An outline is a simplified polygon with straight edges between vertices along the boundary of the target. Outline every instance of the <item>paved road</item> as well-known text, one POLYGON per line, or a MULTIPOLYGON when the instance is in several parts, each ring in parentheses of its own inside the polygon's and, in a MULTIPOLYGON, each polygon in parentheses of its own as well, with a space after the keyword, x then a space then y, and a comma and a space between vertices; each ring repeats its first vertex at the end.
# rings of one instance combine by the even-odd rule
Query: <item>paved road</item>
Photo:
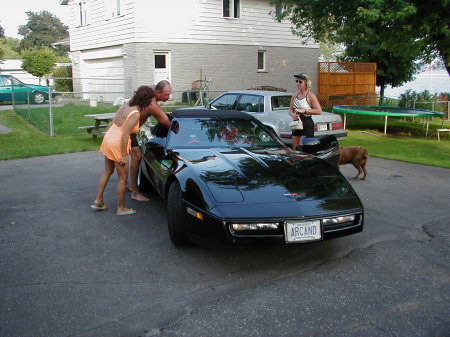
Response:
MULTIPOLYGON (((104 212, 91 211, 89 206, 95 195, 96 185, 104 162, 97 151, 0 162, 0 336, 56 336, 128 336, 378 336, 450 336, 450 268, 449 264, 450 224, 450 170, 373 158, 369 158, 367 182, 350 180, 363 201, 366 211, 365 232, 353 236, 311 244, 286 246, 266 245, 236 247, 205 244, 179 249, 171 245, 168 237, 164 204, 155 196, 146 204, 130 201, 129 205, 140 210, 136 216, 118 217, 114 213, 116 177, 112 178, 106 193, 106 200, 111 209, 104 212)), ((351 177, 356 173, 351 166, 343 166, 344 176, 351 177)))

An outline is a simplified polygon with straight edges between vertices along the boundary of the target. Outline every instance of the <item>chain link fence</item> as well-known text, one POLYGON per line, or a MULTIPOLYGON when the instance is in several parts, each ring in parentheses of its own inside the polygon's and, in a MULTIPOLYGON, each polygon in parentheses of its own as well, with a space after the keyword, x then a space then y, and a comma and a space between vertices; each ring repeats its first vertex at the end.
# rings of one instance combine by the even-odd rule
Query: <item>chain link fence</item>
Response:
MULTIPOLYGON (((90 126, 94 121, 85 115, 108 113, 112 113, 116 112, 118 108, 130 98, 132 94, 127 92, 96 91, 94 92, 64 92, 54 91, 48 87, 45 100, 41 102, 34 102, 32 98, 32 93, 21 96, 14 95, 11 101, 14 111, 30 122, 40 130, 52 136, 63 135, 71 135, 86 134, 84 127, 90 126)), ((220 95, 223 91, 209 92, 201 92, 193 90, 179 92, 175 91, 171 94, 173 98, 166 102, 160 103, 165 111, 171 111, 182 107, 206 105, 211 100, 220 95), (181 100, 174 100, 177 96, 181 100)))
MULTIPOLYGON (((52 136, 63 135, 75 135, 86 134, 86 128, 95 122, 85 115, 108 113, 113 113, 117 111, 118 107, 131 97, 132 93, 117 90, 103 91, 99 90, 81 91, 57 91, 49 87, 39 87, 21 83, 11 83, 11 102, 15 111, 24 118, 29 121, 40 130, 52 136)), ((186 90, 184 91, 173 91, 171 100, 161 104, 165 111, 171 111, 181 107, 192 106, 203 106, 225 91, 195 90, 186 90)), ((318 95, 319 100, 324 110, 331 111, 332 105, 379 105, 379 98, 375 96, 367 97, 367 95, 342 95, 338 96, 318 95)), ((418 102, 414 101, 401 103, 398 99, 383 98, 383 106, 389 106, 396 107, 400 106, 430 110, 444 112, 447 120, 450 119, 450 110, 449 101, 418 102)))

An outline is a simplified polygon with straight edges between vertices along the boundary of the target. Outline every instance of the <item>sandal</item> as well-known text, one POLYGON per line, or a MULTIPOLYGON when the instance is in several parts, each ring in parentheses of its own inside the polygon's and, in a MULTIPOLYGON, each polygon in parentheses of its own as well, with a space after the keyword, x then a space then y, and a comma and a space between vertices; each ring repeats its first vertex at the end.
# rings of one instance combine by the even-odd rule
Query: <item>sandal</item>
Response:
POLYGON ((137 213, 137 211, 133 209, 130 209, 130 210, 123 212, 117 212, 116 214, 121 216, 124 215, 133 215, 137 213))
POLYGON ((103 204, 104 205, 99 205, 94 203, 94 204, 91 205, 91 208, 97 210, 107 210, 107 206, 103 204))

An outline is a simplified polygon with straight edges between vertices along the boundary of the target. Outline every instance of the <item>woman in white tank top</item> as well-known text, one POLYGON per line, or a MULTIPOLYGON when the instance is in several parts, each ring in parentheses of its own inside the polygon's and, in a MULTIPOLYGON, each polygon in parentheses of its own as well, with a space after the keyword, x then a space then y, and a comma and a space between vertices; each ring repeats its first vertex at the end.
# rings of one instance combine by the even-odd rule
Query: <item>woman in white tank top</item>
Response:
POLYGON ((292 148, 296 150, 306 137, 314 137, 314 123, 310 115, 321 114, 322 110, 321 106, 315 94, 310 91, 311 81, 307 74, 298 74, 294 75, 298 90, 298 92, 292 96, 290 106, 289 113, 293 120, 301 119, 303 123, 303 130, 296 130, 292 132, 292 148))

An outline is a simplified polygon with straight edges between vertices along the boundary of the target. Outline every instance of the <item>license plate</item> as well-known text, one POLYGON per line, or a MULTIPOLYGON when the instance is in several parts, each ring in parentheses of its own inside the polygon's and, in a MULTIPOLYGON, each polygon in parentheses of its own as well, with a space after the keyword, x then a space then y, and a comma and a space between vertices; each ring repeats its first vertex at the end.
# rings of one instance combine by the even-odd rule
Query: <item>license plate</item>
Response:
POLYGON ((318 131, 327 131, 327 124, 320 123, 319 125, 318 123, 318 131))
POLYGON ((285 234, 286 242, 290 243, 297 242, 314 241, 322 239, 322 234, 320 222, 319 220, 315 221, 295 222, 287 222, 285 225, 285 234))

